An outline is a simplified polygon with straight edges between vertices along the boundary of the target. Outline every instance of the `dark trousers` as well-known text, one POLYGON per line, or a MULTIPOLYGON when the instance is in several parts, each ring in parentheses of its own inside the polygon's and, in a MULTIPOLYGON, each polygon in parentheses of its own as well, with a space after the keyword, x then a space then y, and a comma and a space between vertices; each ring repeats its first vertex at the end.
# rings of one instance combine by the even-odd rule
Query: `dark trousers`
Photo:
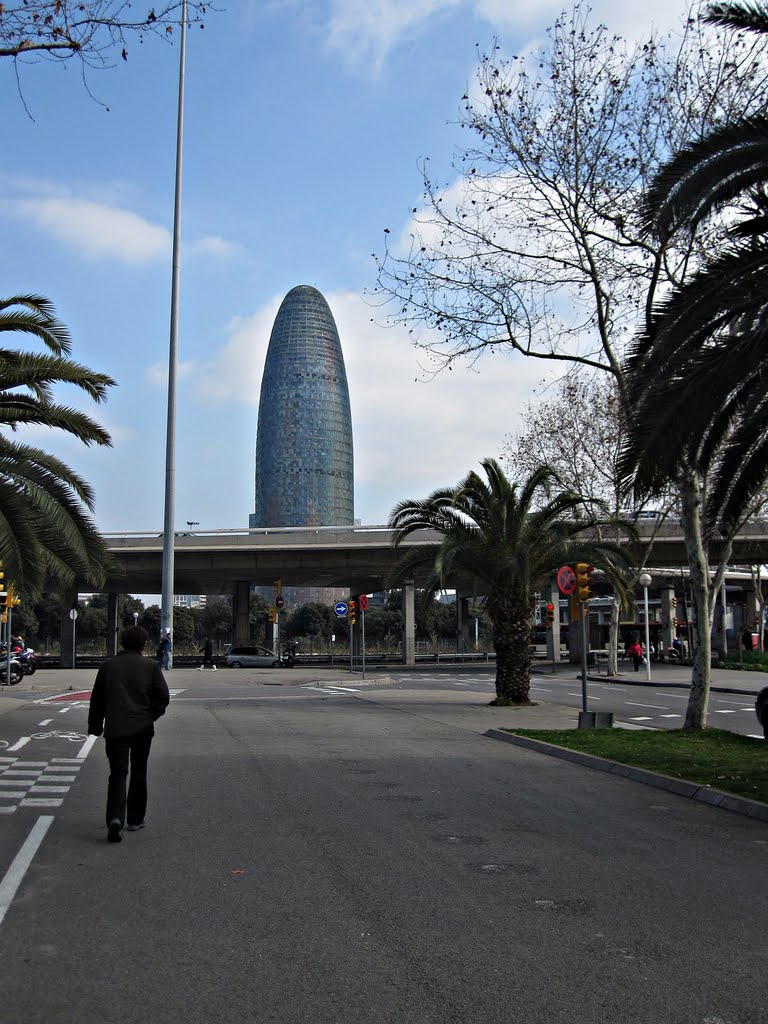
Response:
POLYGON ((126 804, 127 806, 127 825, 140 825, 144 820, 147 802, 147 765, 154 729, 150 728, 126 737, 109 738, 105 740, 110 769, 108 785, 106 816, 107 825, 117 818, 122 824, 126 824, 126 804), (130 763, 130 782, 127 786, 129 769, 130 763))

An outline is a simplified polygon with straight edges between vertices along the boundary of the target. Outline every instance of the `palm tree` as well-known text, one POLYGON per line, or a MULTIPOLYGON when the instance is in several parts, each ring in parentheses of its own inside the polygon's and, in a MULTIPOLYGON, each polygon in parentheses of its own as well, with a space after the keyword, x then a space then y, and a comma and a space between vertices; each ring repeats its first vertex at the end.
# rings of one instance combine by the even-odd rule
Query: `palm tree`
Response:
MULTIPOLYGON (((729 122, 680 152, 658 174, 645 200, 647 229, 664 239, 679 231, 693 233, 710 216, 737 205, 748 214, 729 229, 729 242, 682 286, 673 291, 655 311, 648 330, 636 343, 627 364, 627 391, 631 403, 632 429, 622 463, 639 488, 656 487, 663 478, 673 477, 681 459, 699 473, 709 474, 709 526, 733 527, 768 474, 768 332, 768 115, 761 114, 729 122)), ((768 33, 768 11, 764 4, 719 3, 711 6, 705 19, 718 25, 768 33)))
POLYGON ((530 638, 533 594, 562 563, 587 561, 604 570, 623 591, 623 574, 629 565, 627 551, 617 544, 588 538, 587 531, 598 523, 593 519, 577 518, 585 510, 582 496, 560 488, 554 495, 551 486, 559 482, 550 467, 540 466, 522 485, 509 481, 499 463, 489 458, 480 462, 486 478, 473 471, 455 487, 437 490, 423 501, 403 501, 393 509, 389 524, 396 532, 394 542, 397 547, 413 532, 426 529, 442 535, 438 542, 405 550, 388 580, 393 587, 412 577, 418 579, 426 600, 447 586, 471 590, 482 597, 493 627, 493 641, 497 659, 495 705, 529 704, 530 672, 530 638))
POLYGON ((96 402, 104 401, 113 379, 70 360, 71 341, 65 327, 57 320, 52 303, 38 295, 21 295, 0 301, 0 331, 4 334, 25 334, 39 339, 51 354, 38 354, 0 347, 0 558, 6 578, 24 598, 34 598, 46 583, 70 589, 78 579, 97 587, 114 564, 89 514, 93 509, 93 493, 88 483, 61 461, 33 445, 16 440, 9 435, 26 426, 41 425, 67 432, 86 444, 111 445, 108 433, 85 413, 53 401, 53 385, 64 383, 78 387, 96 402))

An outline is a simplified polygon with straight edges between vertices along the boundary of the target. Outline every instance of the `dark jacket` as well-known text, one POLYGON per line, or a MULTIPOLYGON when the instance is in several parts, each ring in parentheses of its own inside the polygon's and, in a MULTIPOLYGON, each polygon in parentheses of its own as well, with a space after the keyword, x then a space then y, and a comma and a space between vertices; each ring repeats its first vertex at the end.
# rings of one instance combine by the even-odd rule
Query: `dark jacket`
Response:
POLYGON ((102 730, 107 738, 128 736, 152 728, 154 721, 163 715, 169 702, 169 691, 162 672, 157 662, 136 652, 123 650, 102 664, 98 672, 91 696, 88 720, 88 733, 101 736, 102 730))

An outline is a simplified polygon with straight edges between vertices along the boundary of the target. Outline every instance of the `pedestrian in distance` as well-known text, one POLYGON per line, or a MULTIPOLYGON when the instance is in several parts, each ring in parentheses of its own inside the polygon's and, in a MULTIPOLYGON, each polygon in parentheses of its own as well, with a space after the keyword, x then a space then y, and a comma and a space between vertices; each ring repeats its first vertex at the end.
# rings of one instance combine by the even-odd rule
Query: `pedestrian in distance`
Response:
POLYGON ((163 670, 168 670, 170 667, 170 661, 172 646, 172 640, 170 630, 166 630, 161 638, 159 647, 160 665, 163 670))
POLYGON ((203 657, 203 664, 198 668, 201 672, 207 667, 211 668, 215 672, 217 669, 214 661, 213 652, 213 646, 210 639, 206 638, 202 649, 203 657))
POLYGON ((149 634, 141 627, 131 626, 121 633, 122 651, 102 664, 98 671, 91 696, 88 723, 88 734, 96 736, 104 735, 110 770, 108 783, 106 813, 107 837, 110 842, 121 842, 124 824, 129 832, 144 828, 147 802, 147 764, 154 731, 154 722, 164 714, 169 702, 169 691, 161 669, 156 660, 144 656, 149 634))
POLYGON ((643 662, 644 656, 642 646, 638 640, 634 640, 630 645, 627 651, 633 662, 636 673, 643 662))
POLYGON ((754 649, 752 632, 748 629, 745 629, 742 635, 742 645, 745 651, 750 651, 750 652, 754 649))
POLYGON ((757 695, 755 706, 756 715, 763 729, 765 741, 768 741, 768 687, 764 687, 757 695))

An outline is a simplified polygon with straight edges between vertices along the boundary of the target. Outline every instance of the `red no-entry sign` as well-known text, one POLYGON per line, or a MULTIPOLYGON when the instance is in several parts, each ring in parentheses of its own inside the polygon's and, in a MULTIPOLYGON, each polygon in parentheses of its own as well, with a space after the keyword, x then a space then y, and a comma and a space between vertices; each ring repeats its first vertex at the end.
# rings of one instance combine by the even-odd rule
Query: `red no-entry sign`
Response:
POLYGON ((561 593, 567 596, 571 595, 576 592, 577 580, 574 569, 570 566, 566 565, 561 567, 558 571, 557 576, 557 584, 561 593))
POLYGON ((358 606, 362 612, 368 610, 368 596, 364 594, 360 594, 358 598, 358 606))

